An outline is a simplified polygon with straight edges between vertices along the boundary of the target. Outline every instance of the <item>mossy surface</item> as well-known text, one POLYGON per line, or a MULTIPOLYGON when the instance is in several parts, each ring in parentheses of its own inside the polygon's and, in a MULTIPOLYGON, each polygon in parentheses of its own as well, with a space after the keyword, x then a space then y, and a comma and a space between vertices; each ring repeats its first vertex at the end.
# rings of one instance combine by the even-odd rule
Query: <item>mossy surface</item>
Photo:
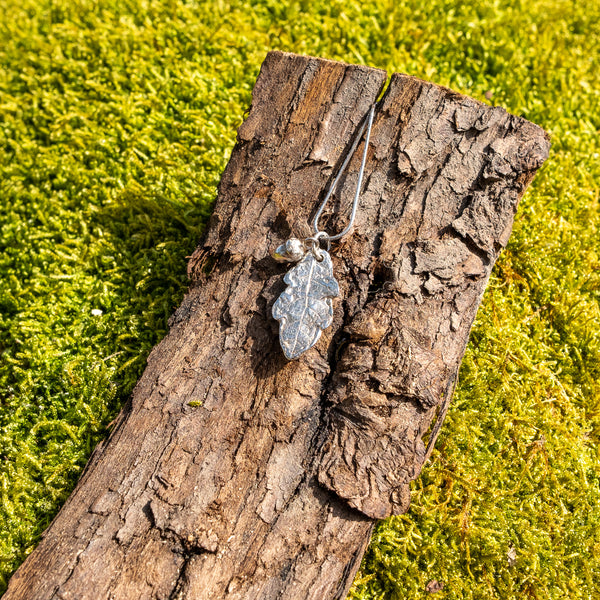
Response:
POLYGON ((143 370, 148 351, 166 334, 166 322, 186 289, 185 261, 200 237, 262 61, 270 48, 362 63, 416 75, 500 105, 545 127, 554 138, 550 157, 522 201, 511 242, 497 264, 471 336, 458 389, 432 459, 413 488, 412 506, 408 514, 379 523, 350 596, 354 599, 436 598, 455 599, 594 599, 600 586, 600 213, 600 3, 571 0, 494 0, 469 3, 453 0, 199 2, 124 0, 0 0, 0 589, 31 550, 72 489, 95 444, 102 438, 143 370))

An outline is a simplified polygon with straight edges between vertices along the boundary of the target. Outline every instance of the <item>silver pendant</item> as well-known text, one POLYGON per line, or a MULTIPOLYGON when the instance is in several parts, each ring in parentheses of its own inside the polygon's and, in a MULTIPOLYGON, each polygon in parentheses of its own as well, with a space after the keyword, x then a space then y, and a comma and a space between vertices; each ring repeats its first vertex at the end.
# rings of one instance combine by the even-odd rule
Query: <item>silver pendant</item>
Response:
MULTIPOLYGON (((285 244, 279 247, 273 256, 278 260, 289 262, 300 259, 297 265, 288 271, 284 277, 284 281, 288 286, 272 306, 272 316, 280 322, 279 337, 281 346, 286 357, 290 360, 295 359, 316 344, 323 330, 331 325, 333 318, 332 298, 339 297, 339 286, 333 275, 333 269, 330 254, 326 250, 310 251, 302 256, 297 252, 286 251, 286 247, 292 239, 285 244)), ((296 250, 295 244, 291 245, 296 250)))
POLYGON ((333 275, 333 269, 329 253, 320 247, 324 243, 329 251, 332 241, 339 240, 351 230, 355 219, 368 150, 371 129, 377 104, 373 104, 338 172, 330 186, 314 217, 313 223, 314 235, 301 241, 293 237, 276 249, 272 256, 278 262, 299 262, 284 276, 284 282, 289 285, 272 306, 272 316, 280 322, 279 332, 280 344, 287 359, 295 359, 315 345, 324 329, 332 324, 333 316, 332 298, 339 296, 339 286, 333 275), (331 235, 319 229, 319 219, 326 205, 357 147, 366 129, 365 142, 349 222, 343 231, 335 235, 331 235))

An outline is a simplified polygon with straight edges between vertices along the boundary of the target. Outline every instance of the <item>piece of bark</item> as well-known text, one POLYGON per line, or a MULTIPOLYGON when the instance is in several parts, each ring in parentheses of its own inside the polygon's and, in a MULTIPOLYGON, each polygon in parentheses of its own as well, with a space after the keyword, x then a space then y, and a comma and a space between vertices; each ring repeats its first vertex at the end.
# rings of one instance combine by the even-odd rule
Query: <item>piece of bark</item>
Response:
MULTIPOLYGON (((271 51, 264 62, 253 92, 253 104, 221 181, 217 203, 204 240, 189 262, 192 287, 172 319, 169 335, 151 352, 146 369, 109 438, 95 450, 76 488, 35 549, 12 578, 5 600, 50 599, 312 599, 343 598, 359 565, 375 519, 407 510, 410 482, 418 475, 428 451, 423 440, 437 414, 445 414, 474 317, 495 258, 508 238, 519 198, 549 151, 545 132, 528 122, 435 85, 395 73, 375 116, 361 202, 353 232, 332 248, 332 258, 342 297, 334 303, 334 321, 316 346, 296 361, 284 360, 270 308, 283 288, 284 267, 272 261, 268 253, 292 235, 301 238, 311 234, 308 223, 358 126, 383 88, 387 74, 377 69, 271 51)), ((360 161, 361 145, 349 166, 323 227, 332 233, 345 227, 360 161)), ((431 449, 441 421, 439 417, 428 437, 431 449)))

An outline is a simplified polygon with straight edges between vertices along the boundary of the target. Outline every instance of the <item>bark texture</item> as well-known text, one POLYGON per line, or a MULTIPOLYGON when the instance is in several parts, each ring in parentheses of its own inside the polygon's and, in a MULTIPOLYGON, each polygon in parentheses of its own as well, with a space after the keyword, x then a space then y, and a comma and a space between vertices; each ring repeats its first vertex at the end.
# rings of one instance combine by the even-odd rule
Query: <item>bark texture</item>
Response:
MULTIPOLYGON (((358 567, 375 520, 408 509, 410 481, 418 475, 445 414, 472 323, 494 261, 508 239, 519 198, 548 153, 548 135, 531 123, 433 84, 395 73, 376 112, 360 205, 353 232, 331 250, 342 297, 334 302, 334 321, 316 346, 296 361, 285 361, 270 308, 283 289, 285 267, 272 261, 268 253, 292 235, 301 238, 311 234, 308 223, 360 123, 384 87, 385 71, 272 51, 265 60, 253 92, 253 104, 221 181, 217 203, 204 240, 188 263, 192 287, 171 321, 170 333, 151 353, 144 373, 109 438, 96 449, 78 485, 34 551, 11 580, 5 600, 78 599, 343 599, 358 567)), ((322 226, 332 233, 345 227, 360 161, 361 144, 347 171, 322 226)))

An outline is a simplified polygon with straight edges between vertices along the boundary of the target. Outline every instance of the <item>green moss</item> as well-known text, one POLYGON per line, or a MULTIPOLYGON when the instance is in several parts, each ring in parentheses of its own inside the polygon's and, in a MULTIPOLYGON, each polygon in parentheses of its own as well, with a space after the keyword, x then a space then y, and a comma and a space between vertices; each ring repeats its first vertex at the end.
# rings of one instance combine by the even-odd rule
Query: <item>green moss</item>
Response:
POLYGON ((101 440, 144 367, 146 355, 166 332, 166 321, 186 290, 185 262, 201 234, 261 62, 267 50, 277 48, 407 72, 492 101, 545 127, 554 135, 551 157, 524 198, 509 247, 500 259, 480 310, 461 372, 460 385, 432 460, 414 486, 411 512, 379 524, 350 597, 357 599, 425 598, 428 580, 444 581, 444 589, 431 597, 451 599, 592 598, 600 580, 600 504, 598 443, 600 434, 600 237, 599 196, 600 156, 600 4, 564 0, 462 2, 447 0, 251 2, 0 0, 0 592, 69 494, 94 446, 101 440))

